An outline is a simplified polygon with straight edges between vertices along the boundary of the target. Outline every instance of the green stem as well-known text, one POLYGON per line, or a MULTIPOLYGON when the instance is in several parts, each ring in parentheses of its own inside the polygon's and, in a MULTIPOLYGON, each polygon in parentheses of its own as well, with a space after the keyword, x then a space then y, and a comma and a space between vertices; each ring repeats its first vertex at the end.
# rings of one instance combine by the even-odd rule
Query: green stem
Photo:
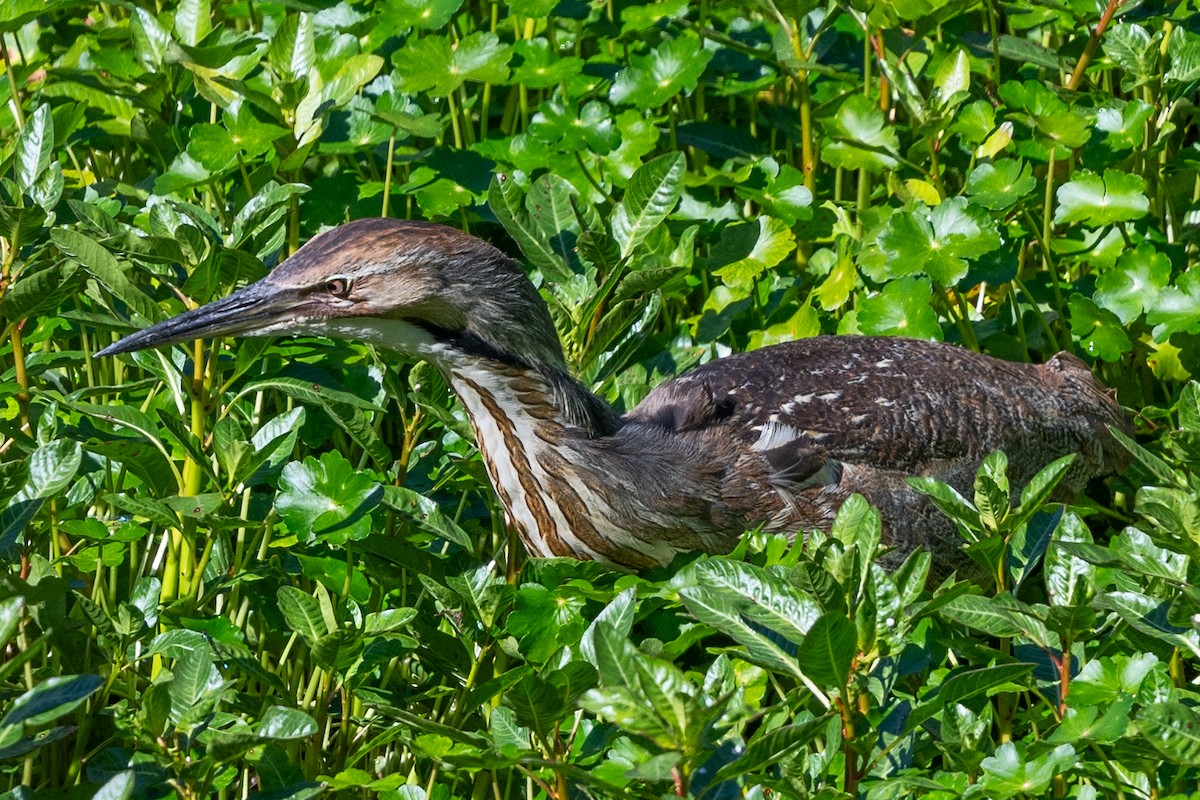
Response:
POLYGON ((397 134, 397 130, 394 127, 388 142, 387 161, 385 169, 384 185, 381 216, 385 218, 389 216, 391 187, 394 169, 394 151, 397 134))
POLYGON ((16 396, 19 407, 22 428, 28 429, 29 423, 29 409, 30 401, 29 386, 22 335, 22 330, 26 320, 19 320, 11 326, 10 334, 13 356, 15 379, 20 389, 16 396))
POLYGON ((20 102, 20 94, 4 37, 0 34, 0 53, 3 57, 6 73, 10 88, 10 104, 19 130, 24 128, 26 120, 24 112, 20 102))

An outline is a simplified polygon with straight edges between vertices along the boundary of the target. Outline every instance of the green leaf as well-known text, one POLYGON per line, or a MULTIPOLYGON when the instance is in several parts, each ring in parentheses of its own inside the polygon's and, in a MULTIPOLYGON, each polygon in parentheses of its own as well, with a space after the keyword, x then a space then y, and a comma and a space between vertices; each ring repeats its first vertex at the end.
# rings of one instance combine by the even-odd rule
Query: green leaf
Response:
POLYGON ((898 137, 894 128, 886 125, 883 113, 871 99, 859 93, 854 93, 843 102, 834 119, 828 124, 828 133, 833 140, 821 148, 821 158, 831 166, 854 170, 863 169, 876 174, 886 169, 893 169, 899 164, 896 155, 899 149, 898 137))
POLYGON ((1091 121, 1086 114, 1073 108, 1040 81, 1028 80, 1023 82, 1009 81, 1000 86, 999 93, 1010 108, 1018 110, 1011 115, 1029 127, 1045 146, 1077 148, 1087 143, 1091 136, 1091 121))
POLYGON ((1053 217, 1056 223, 1081 222, 1092 228, 1099 228, 1116 222, 1140 219, 1149 212, 1149 201, 1145 194, 1144 182, 1141 176, 1108 168, 1102 177, 1085 169, 1074 173, 1072 180, 1060 186, 1056 193, 1058 203, 1053 217))
POLYGON ((1160 80, 1162 76, 1158 42, 1153 40, 1145 28, 1134 23, 1120 22, 1109 29, 1103 38, 1103 52, 1125 71, 1122 83, 1133 88, 1151 79, 1160 80))
POLYGON ((934 478, 922 476, 907 477, 908 486, 929 497, 942 513, 950 519, 971 529, 980 527, 979 513, 971 503, 954 488, 934 478))
POLYGON ((462 0, 387 0, 375 7, 379 17, 379 24, 387 30, 399 33, 410 28, 416 28, 433 30, 445 27, 462 5, 462 0))
POLYGON ((1146 124, 1155 113, 1155 107, 1139 100, 1124 102, 1114 99, 1114 106, 1098 108, 1096 112, 1096 127, 1107 134, 1105 141, 1112 150, 1119 151, 1131 150, 1142 146, 1145 136, 1146 124))
POLYGON ((136 780, 135 771, 131 769, 119 772, 114 775, 92 796, 92 800, 130 800, 134 795, 136 780))
POLYGON ((1002 159, 996 161, 981 163, 968 175, 965 191, 971 198, 972 202, 994 211, 1005 210, 1010 208, 1036 188, 1037 182, 1032 175, 1029 165, 1018 159, 1002 159))
POLYGON ((310 594, 292 586, 281 586, 276 594, 279 608, 290 628, 298 633, 311 646, 330 632, 317 599, 310 594))
POLYGON ((0 726, 14 726, 24 724, 32 726, 45 725, 73 711, 105 683, 99 675, 52 676, 19 696, 10 706, 8 711, 0 722, 0 726))
POLYGON ((51 233, 51 239, 58 248, 76 260, 117 298, 143 319, 153 323, 164 317, 157 304, 132 283, 121 268, 116 258, 107 250, 92 239, 72 229, 56 228, 51 233))
POLYGON ((315 721, 308 713, 297 709, 278 706, 270 706, 263 715, 255 729, 255 735, 262 739, 283 740, 290 740, 306 738, 315 734, 319 730, 315 721))
POLYGON ((0 549, 13 549, 26 526, 35 517, 45 502, 62 494, 79 470, 83 459, 82 448, 78 442, 67 440, 56 440, 42 445, 35 450, 26 461, 26 476, 24 484, 8 500, 6 505, 0 512, 0 549))
POLYGON ((752 772, 758 773, 779 762, 788 759, 824 732, 833 715, 827 714, 798 723, 770 729, 760 729, 747 743, 744 753, 734 761, 721 767, 711 781, 714 786, 752 772))
MULTIPOLYGON (((1121 323, 1127 325, 1136 319, 1144 310, 1148 311, 1156 307, 1159 295, 1169 284, 1172 271, 1172 265, 1167 255, 1158 251, 1148 242, 1140 242, 1136 248, 1122 253, 1114 266, 1103 272, 1097 280, 1094 301, 1102 308, 1113 313, 1121 323)), ((1072 294, 1072 299, 1078 295, 1072 294)))
POLYGON ((614 211, 611 223, 613 236, 619 246, 622 259, 628 259, 651 232, 663 222, 678 203, 683 187, 683 176, 686 163, 683 153, 671 153, 656 158, 639 168, 629 180, 624 198, 614 211))
POLYGON ((287 82, 297 82, 308 77, 316 62, 315 44, 311 16, 305 12, 285 16, 273 35, 268 51, 268 61, 277 73, 287 82))
POLYGON ((610 107, 597 101, 589 102, 579 109, 573 104, 552 99, 542 102, 529 124, 529 132, 541 140, 563 150, 590 150, 598 154, 608 154, 620 143, 620 136, 614 125, 610 107))
POLYGON ((9 320, 18 320, 42 315, 57 309, 65 299, 75 294, 84 276, 73 261, 65 261, 58 264, 49 265, 43 268, 25 269, 0 300, 0 310, 9 320))
POLYGON ((171 719, 178 724, 182 721, 207 714, 206 709, 214 705, 220 694, 222 686, 221 677, 214 664, 211 649, 206 647, 185 651, 176 661, 172 670, 173 678, 169 685, 171 704, 171 719))
POLYGON ((323 96, 326 102, 331 103, 336 107, 342 107, 348 104, 353 96, 363 87, 376 77, 384 65, 384 60, 379 56, 372 54, 357 54, 345 60, 333 77, 323 87, 323 96))
POLYGON ((531 673, 527 673, 504 694, 503 700, 506 705, 513 710, 519 723, 529 728, 539 736, 544 738, 551 734, 555 727, 566 715, 570 710, 557 690, 546 681, 531 673))
POLYGON ((1086 353, 1094 357, 1110 362, 1114 362, 1133 349, 1133 344, 1125 330, 1120 319, 1112 312, 1102 308, 1084 295, 1076 293, 1071 295, 1068 302, 1071 331, 1086 353))
POLYGON ((924 272, 944 287, 954 286, 968 273, 968 259, 975 259, 998 248, 1002 242, 989 215, 981 208, 969 204, 964 198, 949 198, 930 210, 898 211, 892 214, 878 239, 879 248, 887 258, 887 277, 900 277, 924 272))
POLYGON ((971 628, 999 638, 1012 638, 1022 634, 1026 627, 1010 611, 992 599, 975 595, 962 595, 951 600, 944 605, 941 610, 944 615, 971 628))
POLYGON ((473 538, 451 519, 444 514, 435 501, 410 489, 385 484, 382 502, 385 506, 401 515, 409 523, 428 533, 450 542, 454 543, 467 550, 471 550, 475 544, 473 538))
POLYGON ((1000 746, 993 756, 983 759, 981 764, 984 774, 980 782, 988 797, 1001 800, 1020 794, 1038 796, 1045 793, 1054 777, 1074 765, 1077 759, 1075 751, 1069 744, 1063 744, 1037 758, 1028 758, 1023 746, 1008 742, 1000 746))
POLYGON ((961 47, 956 49, 952 55, 942 59, 934 76, 934 94, 940 106, 944 109, 953 108, 964 101, 970 88, 970 62, 966 51, 961 47))
POLYGON ((1136 696, 1146 679, 1156 670, 1165 674, 1165 667, 1153 653, 1138 653, 1134 654, 1117 654, 1092 658, 1086 662, 1072 681, 1069 699, 1071 705, 1079 708, 1108 705, 1117 702, 1123 696, 1136 696))
POLYGON ((631 5, 625 6, 620 10, 621 30, 621 35, 650 30, 661 20, 665 18, 677 18, 686 16, 689 9, 689 3, 685 0, 662 0, 644 5, 631 5))
POLYGON ((545 663, 561 645, 576 642, 585 630, 585 621, 582 615, 584 600, 577 593, 559 588, 554 591, 537 584, 525 584, 518 589, 513 608, 508 617, 508 631, 520 641, 522 655, 529 661, 536 664, 545 663))
POLYGON ((574 188, 567 180, 552 174, 548 174, 538 178, 532 182, 525 204, 535 225, 540 229, 542 237, 562 260, 569 265, 573 272, 582 272, 577 253, 577 242, 580 231, 579 222, 572 205, 572 199, 576 193, 574 188))
POLYGON ((1087 561, 1075 555, 1064 545, 1077 544, 1092 545, 1091 532, 1075 514, 1067 513, 1055 533, 1055 537, 1045 555, 1045 580, 1049 604, 1058 607, 1068 607, 1072 604, 1089 602, 1095 591, 1096 567, 1087 561))
POLYGON ((1174 285, 1163 289, 1152 306, 1146 308, 1147 321, 1154 326, 1153 334, 1156 341, 1163 342, 1176 333, 1200 334, 1200 270, 1190 270, 1180 275, 1174 285))
MULTIPOLYGON (((585 62, 580 58, 573 56, 562 56, 554 52, 548 40, 544 37, 537 37, 533 39, 524 39, 516 42, 513 49, 515 60, 512 78, 513 83, 533 89, 551 88, 580 74, 585 62)), ((607 108, 599 103, 589 103, 584 108, 594 105, 598 109, 607 108)), ((603 122, 611 123, 611 116, 605 112, 603 122)), ((601 119, 595 119, 595 123, 600 123, 601 119)))
POLYGON ((794 657, 784 642, 799 643, 820 615, 820 610, 810 597, 767 572, 751 565, 718 560, 701 560, 684 570, 676 580, 679 594, 688 610, 701 621, 725 633, 747 649, 747 659, 772 670, 800 678, 801 673, 794 657))
POLYGON ((426 92, 435 97, 447 96, 468 81, 484 83, 504 83, 509 77, 508 63, 512 55, 512 47, 501 43, 496 33, 477 31, 453 43, 447 36, 429 35, 410 40, 393 57, 393 62, 403 63, 403 70, 396 72, 400 88, 409 93, 426 92))
POLYGON ((609 93, 609 100, 615 105, 631 105, 647 109, 658 108, 677 94, 694 90, 700 77, 713 55, 712 51, 705 48, 696 36, 681 36, 667 40, 644 56, 630 56, 629 65, 618 72, 609 93))
POLYGON ((772 217, 778 217, 790 225, 802 220, 810 220, 813 216, 813 192, 804 185, 804 174, 793 166, 784 164, 780 169, 778 174, 773 178, 760 198, 764 208, 772 217))
POLYGON ((292 462, 285 466, 279 481, 280 491, 275 500, 275 507, 291 533, 305 540, 318 539, 337 545, 365 538, 371 531, 371 512, 382 502, 383 488, 368 474, 356 471, 350 463, 336 451, 323 452, 319 460, 310 456, 302 462, 292 462))
MULTIPOLYGON (((0 32, 11 33, 17 32, 22 26, 38 17, 47 15, 54 11, 79 4, 71 0, 16 0, 7 0, 0 4, 0 32)), ((15 797, 11 800, 24 800, 15 797)))
POLYGON ((346 596, 361 604, 369 602, 371 595, 371 586, 366 576, 357 568, 343 557, 318 557, 297 553, 296 557, 300 564, 303 574, 325 586, 331 593, 338 594, 345 592, 346 596))
POLYGON ((197 46, 212 31, 211 18, 212 13, 210 0, 181 0, 175 12, 174 31, 179 41, 188 46, 197 46))
POLYGON ((639 684, 635 663, 638 657, 637 651, 617 625, 610 621, 605 621, 592 627, 589 631, 591 635, 591 649, 594 655, 594 665, 599 673, 601 686, 618 686, 635 689, 639 684))
POLYGON ((187 152, 193 158, 211 175, 217 175, 237 167, 237 160, 240 149, 226 129, 218 125, 202 124, 193 127, 190 132, 187 152))
POLYGON ((18 627, 24 606, 24 599, 18 595, 0 600, 0 648, 7 647, 18 627))
POLYGON ((1181 627, 1171 624, 1168 618, 1169 603, 1134 591, 1113 591, 1097 596, 1095 603, 1097 607, 1113 611, 1124 621, 1136 630, 1173 646, 1186 650, 1196 656, 1200 656, 1200 637, 1195 630, 1181 627))
POLYGON ((998 450, 987 455, 978 470, 974 482, 974 505, 979 511, 981 524, 988 530, 999 531, 1011 511, 1010 489, 1007 475, 1008 461, 1004 454, 998 450))
POLYGON ((42 104, 27 120, 25 125, 17 135, 15 152, 14 179, 20 191, 29 193, 49 168, 54 152, 55 136, 50 104, 42 104))
POLYGON ((936 699, 946 707, 1010 683, 1023 683, 1026 676, 1033 671, 1034 665, 1026 663, 1015 663, 980 667, 967 667, 954 670, 945 679, 937 690, 936 699))
POLYGON ((797 656, 801 670, 818 685, 843 690, 846 686, 853 660, 858 651, 855 624, 841 612, 832 611, 824 614, 813 624, 799 649, 797 656))
POLYGON ((1136 719, 1140 734, 1171 763, 1193 767, 1200 766, 1200 715, 1194 709, 1177 702, 1162 702, 1143 707, 1136 719))
POLYGON ((365 647, 365 642, 355 631, 335 630, 314 642, 311 647, 312 659, 316 664, 326 670, 344 675, 352 670, 360 660, 365 647))
POLYGON ((234 399, 238 399, 265 389, 276 389, 300 401, 324 407, 331 405, 345 405, 360 409, 374 411, 385 410, 370 400, 362 399, 356 395, 309 381, 292 378, 269 378, 249 383, 240 389, 234 399))
POLYGON ((347 392, 324 386, 313 382, 290 378, 270 378, 246 384, 237 394, 236 399, 267 388, 274 388, 304 402, 320 405, 339 426, 360 446, 365 450, 377 467, 385 470, 391 466, 392 460, 390 451, 380 438, 371 423, 360 410, 383 411, 377 404, 347 392))
POLYGON ((539 227, 526 210, 526 196, 524 191, 512 180, 503 175, 495 175, 492 180, 488 192, 488 204, 509 235, 514 239, 527 259, 550 278, 560 281, 570 280, 572 273, 565 260, 545 239, 539 227))
POLYGON ((713 271, 728 287, 740 296, 747 296, 753 287, 755 281, 793 252, 796 246, 795 236, 789 226, 781 220, 764 215, 755 222, 738 224, 727 227, 712 252, 712 263, 721 266, 713 271))
POLYGON ((930 304, 932 296, 932 282, 928 279, 906 277, 888 282, 879 294, 862 300, 859 307, 858 324, 862 333, 872 335, 887 335, 940 340, 942 335, 936 314, 930 304))
MULTIPOLYGON (((1169 53, 1171 60, 1171 65, 1165 76, 1169 82, 1189 85, 1200 79, 1200 38, 1193 31, 1176 29, 1171 32, 1169 53)), ((1147 60, 1154 59, 1158 36, 1151 40, 1151 51, 1147 56, 1147 60)))
POLYGON ((626 639, 632 630, 636 600, 636 588, 630 587, 613 598, 609 603, 592 621, 581 638, 580 650, 586 660, 599 670, 600 663, 595 646, 595 638, 600 627, 605 626, 611 628, 611 633, 622 639, 626 639))

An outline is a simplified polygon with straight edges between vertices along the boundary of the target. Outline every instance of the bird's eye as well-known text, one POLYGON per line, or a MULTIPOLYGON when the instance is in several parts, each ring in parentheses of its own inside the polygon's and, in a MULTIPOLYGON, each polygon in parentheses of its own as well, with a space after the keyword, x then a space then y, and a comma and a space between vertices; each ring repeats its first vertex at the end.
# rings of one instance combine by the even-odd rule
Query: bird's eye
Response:
POLYGON ((332 295, 339 297, 344 297, 349 294, 351 287, 351 283, 349 279, 342 277, 335 277, 327 280, 324 285, 325 291, 332 295))

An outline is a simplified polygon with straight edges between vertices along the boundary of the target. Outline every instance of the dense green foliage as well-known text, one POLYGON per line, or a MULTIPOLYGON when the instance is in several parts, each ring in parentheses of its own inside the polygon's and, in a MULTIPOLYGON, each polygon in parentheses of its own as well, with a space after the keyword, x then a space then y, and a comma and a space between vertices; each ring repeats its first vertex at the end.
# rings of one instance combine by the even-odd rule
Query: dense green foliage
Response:
POLYGON ((1035 4, 946 0, 894 3, 588 3, 577 0, 292 3, 0 1, 0 454, 0 789, 88 797, 311 797, 326 791, 391 798, 750 796, 1182 797, 1200 778, 1196 676, 1200 650, 1200 391, 1186 382, 1200 367, 1200 270, 1194 269, 1200 184, 1194 104, 1200 66, 1200 16, 1189 7, 1051 0, 1035 4), (825 331, 941 338, 1014 360, 1039 360, 1065 348, 1087 358, 1139 418, 1138 463, 1114 487, 1067 509, 1045 503, 1061 463, 1012 498, 1000 455, 984 463, 972 498, 926 483, 992 581, 927 584, 928 554, 889 575, 877 567, 879 519, 865 504, 849 503, 833 533, 798 545, 753 534, 738 552, 636 576, 575 562, 527 561, 506 534, 464 418, 435 371, 357 345, 319 340, 217 342, 101 360, 92 355, 119 335, 252 281, 323 227, 376 214, 443 220, 522 253, 551 307, 574 369, 601 394, 628 408, 661 378, 713 356, 825 331))

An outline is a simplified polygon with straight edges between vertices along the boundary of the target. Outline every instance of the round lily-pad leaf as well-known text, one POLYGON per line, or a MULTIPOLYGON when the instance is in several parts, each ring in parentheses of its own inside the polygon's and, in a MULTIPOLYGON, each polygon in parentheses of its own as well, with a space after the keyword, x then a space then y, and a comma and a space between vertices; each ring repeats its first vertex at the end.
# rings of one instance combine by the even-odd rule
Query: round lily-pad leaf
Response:
POLYGON ((1123 323, 1127 324, 1136 319, 1146 309, 1154 307, 1156 298, 1169 283, 1171 272, 1171 260, 1147 242, 1143 242, 1134 250, 1126 252, 1119 257, 1114 268, 1107 270, 1098 278, 1094 298, 1097 304, 1111 312, 1123 323))
POLYGON ((1004 159, 997 161, 978 165, 968 176, 965 190, 973 202, 992 210, 1004 210, 1010 208, 1019 200, 1034 190, 1037 184, 1027 164, 1017 159, 1004 159))
POLYGON ((942 331, 930 302, 933 292, 930 279, 908 277, 889 282, 878 295, 867 298, 860 303, 857 318, 858 332, 869 335, 887 335, 938 340, 942 340, 942 331))
POLYGON ((1073 294, 1068 301, 1072 333, 1087 353, 1093 356, 1111 362, 1118 360, 1122 355, 1132 349, 1132 343, 1122 326, 1120 319, 1112 312, 1101 308, 1090 299, 1080 294, 1073 294))
POLYGON ((371 531, 370 512, 378 506, 383 496, 382 487, 367 473, 357 471, 345 458, 334 450, 322 454, 319 460, 310 456, 302 462, 292 462, 285 466, 280 477, 280 491, 275 500, 276 509, 292 534, 303 540, 320 539, 336 545, 365 538, 371 531))
POLYGON ((839 109, 835 118, 829 125, 829 133, 834 140, 822 149, 821 157, 828 165, 850 169, 865 169, 873 173, 894 168, 898 163, 895 157, 899 147, 895 130, 887 125, 883 113, 874 102, 859 93, 848 98, 839 109))
POLYGON ((1059 187, 1056 194, 1058 205, 1055 210, 1054 219, 1056 223, 1080 222, 1090 227, 1102 227, 1116 222, 1137 220, 1149 212, 1149 201, 1145 194, 1145 185, 1141 176, 1113 169, 1105 170, 1103 177, 1087 170, 1078 171, 1072 180, 1059 187))
POLYGON ((885 273, 886 277, 900 277, 924 272, 944 286, 953 286, 968 273, 969 265, 967 259, 977 258, 998 248, 1002 241, 991 218, 983 208, 969 204, 965 198, 950 198, 930 210, 898 211, 892 214, 878 239, 879 248, 887 259, 885 273))
POLYGON ((634 105, 643 108, 658 108, 678 93, 692 91, 712 56, 712 52, 704 48, 698 38, 685 36, 666 41, 646 55, 630 58, 630 65, 617 73, 608 98, 615 104, 634 105))

